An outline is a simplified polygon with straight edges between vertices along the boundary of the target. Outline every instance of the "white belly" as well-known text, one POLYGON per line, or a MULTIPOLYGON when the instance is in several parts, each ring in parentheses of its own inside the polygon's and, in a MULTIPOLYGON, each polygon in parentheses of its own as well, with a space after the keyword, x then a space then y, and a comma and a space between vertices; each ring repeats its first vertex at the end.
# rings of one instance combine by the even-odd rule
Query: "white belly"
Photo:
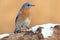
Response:
POLYGON ((28 18, 24 21, 23 26, 24 27, 29 26, 30 22, 30 19, 28 18))
POLYGON ((26 20, 19 22, 17 22, 17 27, 25 27, 29 26, 30 22, 30 19, 28 17, 26 20))

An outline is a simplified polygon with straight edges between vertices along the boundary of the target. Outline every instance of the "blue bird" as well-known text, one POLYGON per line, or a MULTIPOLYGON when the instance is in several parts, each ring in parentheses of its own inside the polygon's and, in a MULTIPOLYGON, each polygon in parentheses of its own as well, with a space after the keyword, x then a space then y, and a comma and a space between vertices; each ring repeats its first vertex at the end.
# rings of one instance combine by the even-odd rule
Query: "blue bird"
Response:
POLYGON ((29 18, 30 14, 30 8, 33 6, 35 5, 33 5, 29 2, 25 2, 27 3, 24 3, 20 10, 19 10, 15 20, 16 29, 14 31, 15 35, 16 33, 20 33, 21 32, 21 28, 24 28, 25 26, 27 29, 30 23, 30 20, 32 19, 29 18))

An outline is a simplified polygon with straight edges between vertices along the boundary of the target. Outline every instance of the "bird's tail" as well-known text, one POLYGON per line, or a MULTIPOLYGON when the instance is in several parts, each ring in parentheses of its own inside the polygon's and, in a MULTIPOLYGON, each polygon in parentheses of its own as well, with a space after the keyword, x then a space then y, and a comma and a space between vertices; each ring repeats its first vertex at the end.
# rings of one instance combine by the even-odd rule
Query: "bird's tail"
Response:
POLYGON ((15 30, 14 29, 14 34, 20 33, 21 32, 21 28, 20 30, 17 26, 15 30))

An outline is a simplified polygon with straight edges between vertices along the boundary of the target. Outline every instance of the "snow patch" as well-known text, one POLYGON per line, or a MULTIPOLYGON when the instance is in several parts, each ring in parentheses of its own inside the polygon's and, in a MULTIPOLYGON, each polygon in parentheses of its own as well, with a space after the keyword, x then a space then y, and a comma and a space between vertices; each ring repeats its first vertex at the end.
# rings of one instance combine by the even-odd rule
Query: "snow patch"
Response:
POLYGON ((0 34, 0 39, 5 37, 10 36, 10 34, 0 34))
POLYGON ((35 33, 38 28, 43 26, 41 25, 38 25, 34 26, 28 30, 26 31, 31 31, 35 33))
POLYGON ((39 27, 44 27, 40 30, 43 30, 41 32, 44 38, 48 38, 50 35, 51 37, 54 31, 54 27, 57 25, 60 25, 60 24, 55 24, 49 23, 47 24, 37 25, 29 29, 28 31, 31 31, 35 33, 36 31, 39 27))

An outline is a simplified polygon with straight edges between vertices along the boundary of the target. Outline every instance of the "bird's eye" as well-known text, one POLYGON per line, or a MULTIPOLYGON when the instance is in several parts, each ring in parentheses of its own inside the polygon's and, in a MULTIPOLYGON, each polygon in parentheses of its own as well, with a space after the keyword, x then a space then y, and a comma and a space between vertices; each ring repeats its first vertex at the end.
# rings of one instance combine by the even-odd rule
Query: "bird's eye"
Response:
POLYGON ((26 6, 31 6, 29 4, 26 6))

